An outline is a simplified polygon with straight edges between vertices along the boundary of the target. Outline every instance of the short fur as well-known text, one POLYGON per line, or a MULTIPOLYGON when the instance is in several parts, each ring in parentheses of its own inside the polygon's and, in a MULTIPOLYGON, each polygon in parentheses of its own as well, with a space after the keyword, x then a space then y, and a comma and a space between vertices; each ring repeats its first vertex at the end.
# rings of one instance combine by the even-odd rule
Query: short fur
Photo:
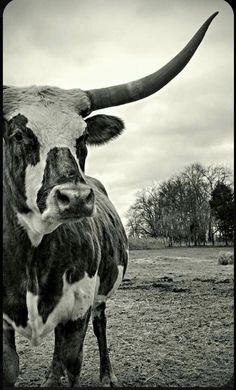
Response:
MULTIPOLYGON (((100 115, 89 118, 84 123, 79 113, 88 113, 90 105, 86 94, 76 89, 78 101, 70 91, 70 97, 57 88, 41 87, 28 88, 7 88, 4 92, 4 110, 6 119, 4 157, 5 161, 4 176, 4 247, 3 270, 4 288, 3 293, 4 325, 4 372, 6 385, 13 385, 17 379, 19 364, 14 341, 14 333, 15 329, 37 343, 41 341, 40 329, 46 330, 55 325, 55 347, 51 369, 45 386, 58 385, 64 367, 66 369, 71 387, 78 384, 82 359, 83 342, 91 312, 93 312, 94 331, 98 339, 101 361, 100 374, 102 383, 115 383, 115 378, 111 366, 107 348, 105 330, 105 303, 120 278, 120 268, 125 274, 128 258, 128 243, 121 221, 108 197, 105 189, 99 181, 84 174, 87 151, 87 144, 102 144, 119 135, 123 128, 123 122, 116 117, 100 115), (25 216, 32 214, 33 200, 28 201, 29 190, 26 189, 26 173, 38 166, 43 157, 45 161, 44 172, 35 205, 42 214, 47 206, 47 199, 52 188, 60 183, 79 182, 85 183, 94 191, 96 202, 96 212, 93 216, 58 226, 50 233, 45 235, 33 246, 27 230, 19 224, 18 214, 25 216), (83 318, 74 318, 76 311, 71 318, 63 306, 62 312, 57 311, 65 293, 64 289, 74 288, 80 282, 93 278, 97 279, 93 304, 87 308, 83 318), (59 147, 53 147, 53 142, 60 142, 59 147), (54 318, 53 323, 48 325, 49 318, 54 318), (74 147, 76 152, 69 148, 74 147)), ((79 289, 75 294, 88 294, 79 289)), ((41 172, 42 168, 38 169, 34 172, 41 172)))

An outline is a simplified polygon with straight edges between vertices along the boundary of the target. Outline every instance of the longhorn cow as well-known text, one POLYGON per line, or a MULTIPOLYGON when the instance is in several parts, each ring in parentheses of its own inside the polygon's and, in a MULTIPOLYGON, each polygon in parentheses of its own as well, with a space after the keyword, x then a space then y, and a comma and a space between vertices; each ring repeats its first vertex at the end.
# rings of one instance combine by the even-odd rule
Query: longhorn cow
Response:
POLYGON ((216 13, 214 13, 202 26, 182 51, 161 69, 146 77, 126 84, 86 91, 78 89, 65 90, 54 87, 4 87, 4 176, 4 253, 3 276, 4 281, 3 298, 3 369, 5 385, 14 386, 19 372, 19 361, 15 344, 15 330, 32 341, 32 345, 38 345, 45 336, 54 330, 55 336, 54 352, 48 378, 43 386, 58 386, 65 370, 71 387, 78 386, 82 361, 84 339, 91 315, 100 354, 100 379, 103 385, 114 385, 116 381, 109 358, 106 336, 106 321, 105 310, 107 300, 119 286, 125 273, 128 260, 128 243, 122 223, 103 186, 98 180, 85 174, 85 163, 88 145, 101 145, 120 135, 124 127, 122 120, 113 116, 104 115, 88 116, 92 111, 133 102, 146 97, 161 89, 185 67, 198 47, 216 13))

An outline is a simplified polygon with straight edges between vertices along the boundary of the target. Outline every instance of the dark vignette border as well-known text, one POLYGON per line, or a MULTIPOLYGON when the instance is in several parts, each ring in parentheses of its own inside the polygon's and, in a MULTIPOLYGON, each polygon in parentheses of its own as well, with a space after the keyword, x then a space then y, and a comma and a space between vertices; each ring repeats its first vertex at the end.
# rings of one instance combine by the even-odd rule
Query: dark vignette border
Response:
MULTIPOLYGON (((0 75, 1 79, 1 102, 0 106, 1 112, 1 128, 3 128, 3 97, 2 93, 3 81, 3 17, 4 11, 8 4, 13 1, 21 1, 19 0, 0 0, 0 12, 1 10, 0 19, 0 32, 1 36, 0 43, 1 65, 1 71, 0 75)), ((3 220, 2 216, 3 214, 2 203, 3 171, 2 144, 2 137, 1 137, 0 144, 1 148, 0 161, 0 180, 1 186, 0 197, 1 205, 0 209, 1 225, 1 256, 2 254, 2 247, 3 241, 2 243, 3 236, 2 232, 3 228, 3 220)), ((0 383, 2 390, 3 388, 8 389, 5 387, 3 387, 2 378, 3 378, 2 361, 2 353, 3 349, 2 342, 2 336, 1 338, 0 343, 1 349, 0 347, 1 352, 0 357, 0 369, 1 367, 0 376, 0 383)), ((232 378, 226 385, 219 388, 218 389, 226 390, 234 388, 234 378, 232 378)), ((230 5, 234 12, 233 0, 223 0, 230 5)), ((0 263, 0 271, 1 279, 3 274, 2 265, 2 260, 0 263)), ((0 322, 1 330, 2 328, 2 316, 1 314, 0 322)), ((2 314, 2 298, 1 300, 1 312, 2 314)), ((2 278, 1 280, 1 293, 2 291, 2 278)), ((213 390, 215 388, 208 388, 213 390)), ((171 387, 167 388, 171 390, 171 387)), ((199 389, 196 386, 195 389, 199 389)), ((24 388, 27 389, 27 387, 24 388)))

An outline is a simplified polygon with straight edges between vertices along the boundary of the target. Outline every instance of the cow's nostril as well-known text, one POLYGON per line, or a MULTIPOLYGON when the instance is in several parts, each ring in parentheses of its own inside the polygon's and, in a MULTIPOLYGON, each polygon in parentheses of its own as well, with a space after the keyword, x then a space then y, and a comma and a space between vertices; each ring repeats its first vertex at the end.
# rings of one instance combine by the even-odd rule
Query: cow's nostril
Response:
POLYGON ((65 194, 58 190, 57 189, 56 196, 58 201, 62 204, 66 206, 67 205, 69 205, 70 201, 69 197, 65 194))
POLYGON ((94 193, 92 189, 91 189, 89 193, 86 198, 86 202, 91 202, 89 201, 93 200, 94 196, 94 193))

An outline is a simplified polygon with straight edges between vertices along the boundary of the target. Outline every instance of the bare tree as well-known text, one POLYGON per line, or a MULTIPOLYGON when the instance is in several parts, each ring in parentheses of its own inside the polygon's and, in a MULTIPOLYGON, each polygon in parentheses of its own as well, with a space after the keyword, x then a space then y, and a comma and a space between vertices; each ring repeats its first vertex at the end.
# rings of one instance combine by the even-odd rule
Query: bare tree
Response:
POLYGON ((224 184, 232 182, 232 175, 229 169, 221 166, 210 166, 204 167, 198 163, 194 163, 184 169, 181 173, 158 185, 154 184, 141 190, 137 193, 135 202, 130 208, 127 214, 128 218, 128 222, 127 226, 130 236, 137 237, 161 237, 164 241, 166 245, 172 246, 175 244, 196 245, 205 244, 209 240, 214 246, 214 236, 219 226, 216 222, 214 213, 213 213, 209 203, 212 192, 219 182, 224 184))

